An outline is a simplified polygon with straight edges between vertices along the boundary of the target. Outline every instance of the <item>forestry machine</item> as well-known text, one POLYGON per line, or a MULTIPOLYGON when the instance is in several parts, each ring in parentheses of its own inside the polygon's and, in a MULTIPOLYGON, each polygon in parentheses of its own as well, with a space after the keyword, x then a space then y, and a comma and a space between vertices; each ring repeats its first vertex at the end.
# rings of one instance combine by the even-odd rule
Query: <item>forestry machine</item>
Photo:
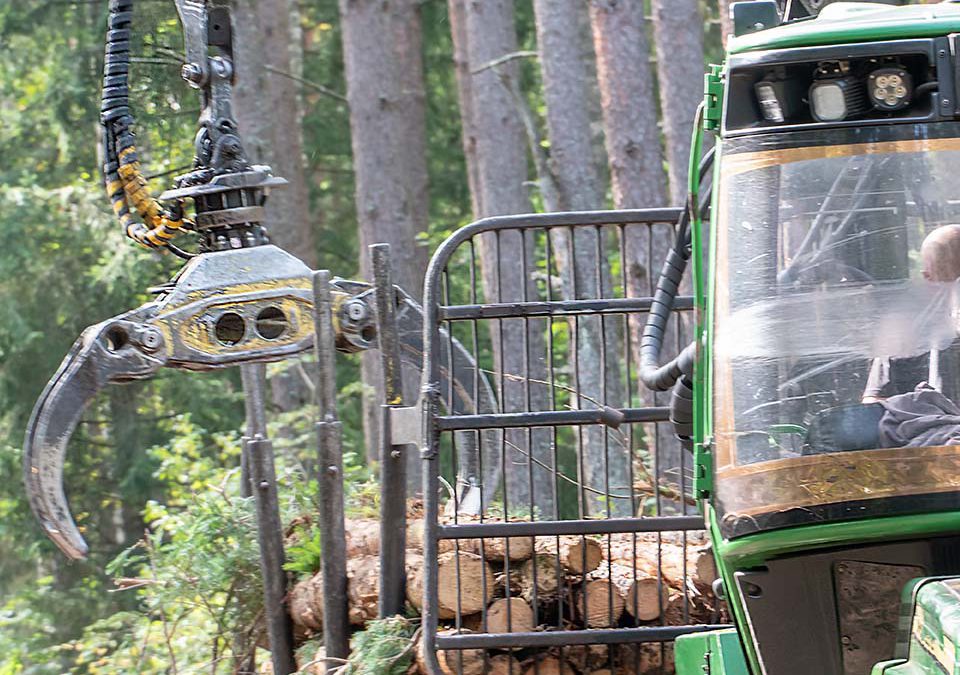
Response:
POLYGON ((706 95, 694 137, 689 214, 661 274, 658 295, 644 337, 647 386, 674 388, 674 421, 694 452, 696 496, 702 505, 721 574, 714 588, 728 603, 736 628, 682 636, 675 647, 679 675, 910 675, 960 672, 960 77, 960 2, 899 6, 894 3, 794 0, 735 3, 726 61, 706 75, 706 95), (698 323, 696 343, 653 375, 665 319, 688 259, 692 262, 698 323), (699 190, 704 129, 714 135, 710 216, 703 207, 707 192, 699 190))
MULTIPOLYGON (((235 75, 231 18, 225 5, 203 0, 174 0, 184 31, 186 60, 181 77, 201 94, 202 104, 193 170, 175 179, 173 188, 153 199, 139 163, 128 83, 135 0, 110 0, 101 111, 104 186, 125 233, 140 245, 187 260, 171 282, 152 289, 155 298, 143 306, 91 326, 79 337, 37 401, 25 436, 23 470, 31 507, 48 537, 71 559, 85 558, 89 550, 64 498, 63 473, 67 445, 88 403, 107 385, 150 378, 162 367, 200 371, 278 361, 312 350, 315 341, 314 272, 300 260, 270 242, 264 223, 266 195, 287 182, 272 175, 270 168, 249 162, 236 123, 231 93, 235 75), (188 252, 173 242, 179 238, 194 240, 196 252, 188 252), (186 217, 186 203, 192 202, 193 218, 186 217)), ((360 281, 332 280, 333 321, 338 351, 356 352, 377 346, 373 287, 360 281)), ((415 383, 420 370, 422 318, 420 308, 404 291, 395 288, 395 307, 400 357, 415 383)), ((460 382, 455 388, 461 395, 456 405, 473 410, 489 404, 490 391, 486 383, 460 382)), ((467 486, 464 509, 480 508, 469 489, 470 484, 499 480, 497 475, 478 476, 479 469, 467 461, 461 469, 461 483, 467 486)), ((262 408, 262 389, 244 374, 250 432, 250 405, 262 408)), ((450 340, 452 359, 469 363, 470 357, 455 340, 450 340)), ((254 432, 263 435, 262 410, 253 412, 254 432)), ((485 472, 496 471, 496 462, 489 461, 485 472)))

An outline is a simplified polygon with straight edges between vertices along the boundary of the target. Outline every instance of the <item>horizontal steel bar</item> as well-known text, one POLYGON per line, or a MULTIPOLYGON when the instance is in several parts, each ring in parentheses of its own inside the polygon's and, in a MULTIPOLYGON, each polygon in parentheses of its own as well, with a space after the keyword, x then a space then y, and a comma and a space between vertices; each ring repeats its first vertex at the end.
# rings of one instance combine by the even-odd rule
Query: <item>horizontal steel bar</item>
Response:
POLYGON ((619 409, 606 408, 566 411, 549 411, 443 416, 437 416, 437 426, 442 431, 450 431, 529 427, 574 426, 596 424, 611 424, 614 420, 617 424, 632 423, 662 422, 669 421, 669 407, 656 407, 619 409))
POLYGON ((563 535, 656 532, 674 532, 706 529, 703 516, 695 516, 662 516, 631 518, 591 519, 556 521, 518 522, 496 522, 438 525, 437 533, 438 539, 453 539, 563 535))
MULTIPOLYGON (((619 314, 637 312, 648 312, 652 304, 652 298, 619 298, 520 302, 465 305, 452 305, 439 307, 439 319, 458 321, 463 320, 542 316, 559 316, 609 314, 619 314)), ((675 299, 673 309, 677 311, 693 310, 693 298, 689 296, 682 296, 675 299)))
POLYGON ((656 626, 629 628, 559 631, 525 632, 498 634, 473 633, 469 634, 437 636, 436 641, 436 648, 446 650, 527 648, 534 647, 560 647, 576 645, 669 642, 682 635, 732 628, 728 624, 704 624, 706 625, 656 626))

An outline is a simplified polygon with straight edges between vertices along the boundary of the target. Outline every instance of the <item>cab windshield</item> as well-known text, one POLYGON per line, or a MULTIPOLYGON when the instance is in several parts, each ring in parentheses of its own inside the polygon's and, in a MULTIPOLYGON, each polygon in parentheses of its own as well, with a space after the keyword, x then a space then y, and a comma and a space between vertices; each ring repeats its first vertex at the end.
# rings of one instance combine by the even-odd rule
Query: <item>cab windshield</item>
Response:
POLYGON ((717 470, 716 500, 726 537, 809 522, 931 510, 960 508, 960 175, 960 138, 918 138, 919 128, 909 126, 909 138, 863 140, 863 129, 835 132, 828 145, 797 146, 796 136, 780 147, 767 136, 724 146, 715 255, 716 278, 713 368, 713 424, 717 470))

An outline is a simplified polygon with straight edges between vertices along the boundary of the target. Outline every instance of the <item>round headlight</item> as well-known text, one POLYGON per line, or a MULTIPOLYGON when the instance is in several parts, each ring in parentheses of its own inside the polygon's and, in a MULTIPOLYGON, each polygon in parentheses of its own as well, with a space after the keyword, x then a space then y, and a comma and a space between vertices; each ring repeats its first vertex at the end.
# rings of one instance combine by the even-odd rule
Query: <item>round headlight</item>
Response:
POLYGON ((873 107, 879 110, 891 112, 904 109, 910 105, 913 91, 912 79, 909 73, 902 68, 895 67, 877 69, 869 75, 867 84, 868 94, 873 107))

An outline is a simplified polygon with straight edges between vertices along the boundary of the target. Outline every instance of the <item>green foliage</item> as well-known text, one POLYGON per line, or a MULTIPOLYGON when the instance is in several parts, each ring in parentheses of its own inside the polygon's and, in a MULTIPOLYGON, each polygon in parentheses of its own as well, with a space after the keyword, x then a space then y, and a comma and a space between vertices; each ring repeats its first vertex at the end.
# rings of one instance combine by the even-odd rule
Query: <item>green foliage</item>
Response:
POLYGON ((405 675, 413 659, 415 644, 415 628, 411 621, 402 617, 393 617, 368 623, 366 629, 355 634, 351 641, 352 654, 340 675, 405 675))
POLYGON ((288 546, 286 550, 287 562, 284 566, 285 570, 295 573, 302 578, 308 578, 318 573, 321 569, 321 561, 322 547, 319 529, 315 529, 310 532, 298 543, 288 546))

